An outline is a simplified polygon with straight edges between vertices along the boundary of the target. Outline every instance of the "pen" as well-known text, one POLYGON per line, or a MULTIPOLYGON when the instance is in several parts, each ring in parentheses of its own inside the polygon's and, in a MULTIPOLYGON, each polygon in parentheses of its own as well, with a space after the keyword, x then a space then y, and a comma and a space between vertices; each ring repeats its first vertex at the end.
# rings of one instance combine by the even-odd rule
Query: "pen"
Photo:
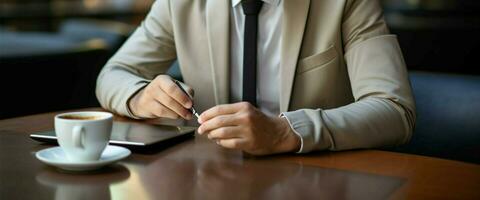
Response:
POLYGON ((179 81, 175 80, 173 80, 175 83, 182 91, 183 92, 192 100, 192 107, 189 109, 191 113, 197 117, 198 118, 199 118, 199 114, 198 114, 193 106, 193 101, 190 97, 190 96, 185 90, 182 86, 179 81))

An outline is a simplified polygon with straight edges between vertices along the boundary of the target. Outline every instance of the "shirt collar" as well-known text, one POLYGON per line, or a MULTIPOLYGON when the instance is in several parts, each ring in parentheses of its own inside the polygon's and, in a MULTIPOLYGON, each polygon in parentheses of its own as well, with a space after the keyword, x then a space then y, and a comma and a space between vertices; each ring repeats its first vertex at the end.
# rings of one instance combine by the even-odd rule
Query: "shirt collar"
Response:
MULTIPOLYGON (((281 0, 262 0, 263 2, 271 5, 278 6, 281 0)), ((232 0, 232 7, 236 7, 239 3, 240 4, 242 0, 232 0)))

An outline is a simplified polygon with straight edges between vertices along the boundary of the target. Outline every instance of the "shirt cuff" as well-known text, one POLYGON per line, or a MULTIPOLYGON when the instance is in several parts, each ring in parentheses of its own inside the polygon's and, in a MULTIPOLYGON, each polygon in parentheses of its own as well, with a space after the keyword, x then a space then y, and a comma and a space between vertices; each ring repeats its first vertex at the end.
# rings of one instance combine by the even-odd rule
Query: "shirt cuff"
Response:
POLYGON ((305 113, 300 110, 298 111, 286 112, 282 112, 280 116, 286 118, 290 126, 296 135, 300 137, 301 141, 301 145, 300 150, 296 153, 307 153, 311 151, 315 148, 315 140, 313 135, 314 133, 313 128, 314 130, 314 126, 313 124, 305 114, 305 113))
POLYGON ((128 97, 125 101, 125 105, 124 103, 125 108, 124 111, 127 111, 123 113, 123 114, 131 118, 136 119, 142 119, 134 115, 130 108, 129 103, 132 98, 141 90, 147 86, 150 82, 148 81, 138 81, 133 87, 129 88, 129 92, 128 90, 129 95, 126 96, 128 97))
POLYGON ((281 117, 286 119, 290 127, 296 135, 300 138, 300 143, 301 141, 300 149, 295 153, 301 153, 301 152, 303 148, 303 139, 300 133, 298 133, 298 131, 294 129, 291 122, 284 114, 283 112, 280 116, 281 117))

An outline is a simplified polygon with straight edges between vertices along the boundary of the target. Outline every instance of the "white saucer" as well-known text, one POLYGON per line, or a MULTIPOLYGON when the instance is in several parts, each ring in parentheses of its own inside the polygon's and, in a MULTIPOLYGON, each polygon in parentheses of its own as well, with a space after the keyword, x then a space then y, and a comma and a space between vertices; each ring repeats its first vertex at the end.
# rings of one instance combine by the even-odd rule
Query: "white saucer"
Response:
POLYGON ((65 170, 74 171, 84 171, 97 169, 120 160, 128 157, 131 153, 131 151, 123 147, 108 145, 102 154, 100 159, 98 161, 82 162, 74 162, 68 161, 64 152, 59 146, 46 149, 37 152, 36 157, 41 161, 45 163, 65 170))

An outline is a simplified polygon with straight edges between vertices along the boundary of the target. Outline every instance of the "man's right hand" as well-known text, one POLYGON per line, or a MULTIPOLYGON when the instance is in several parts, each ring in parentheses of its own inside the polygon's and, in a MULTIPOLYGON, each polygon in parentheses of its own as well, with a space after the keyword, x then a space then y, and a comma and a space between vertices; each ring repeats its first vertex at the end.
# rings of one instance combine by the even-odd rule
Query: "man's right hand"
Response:
MULTIPOLYGON (((187 95, 176 85, 171 77, 167 75, 159 75, 150 83, 133 97, 129 101, 128 105, 133 115, 140 118, 169 118, 174 119, 183 118, 188 120, 192 119, 192 114, 188 109, 192 108, 193 103, 189 96, 187 95)), ((193 91, 189 86, 184 86, 185 90, 193 97, 193 91)))

